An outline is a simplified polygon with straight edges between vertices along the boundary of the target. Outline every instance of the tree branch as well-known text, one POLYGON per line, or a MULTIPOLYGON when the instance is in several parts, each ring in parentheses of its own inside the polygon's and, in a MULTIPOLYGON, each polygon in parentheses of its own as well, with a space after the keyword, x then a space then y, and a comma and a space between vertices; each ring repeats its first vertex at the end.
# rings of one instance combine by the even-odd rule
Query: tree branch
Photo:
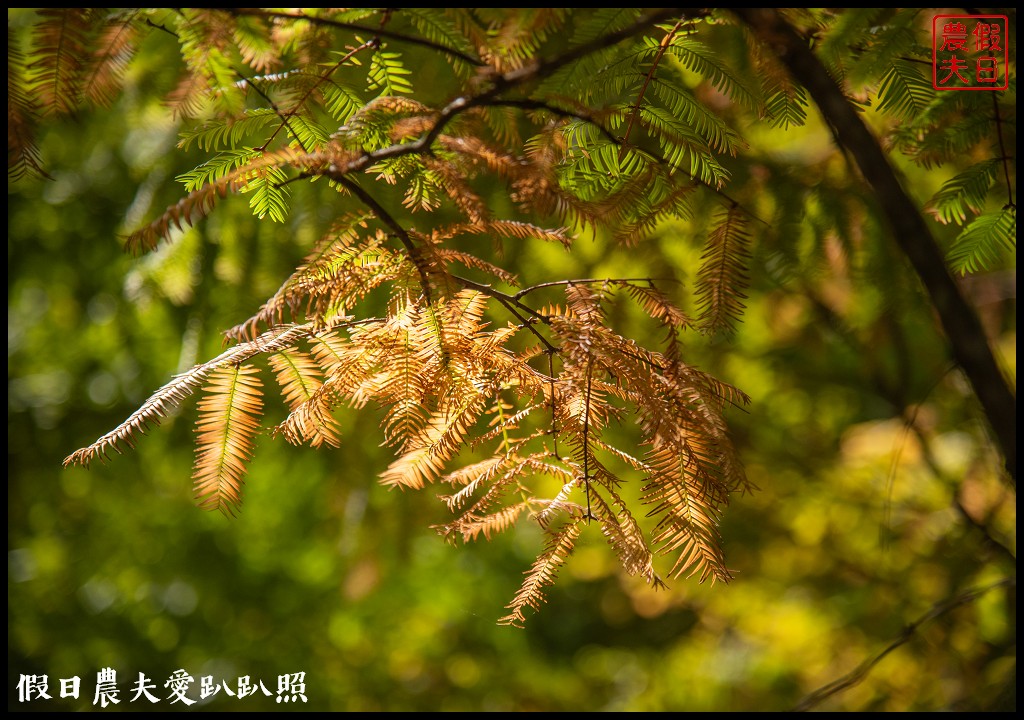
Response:
POLYGON ((509 86, 533 77, 547 75, 564 66, 589 54, 614 45, 660 22, 668 21, 682 14, 703 17, 710 13, 706 10, 695 10, 689 11, 669 8, 655 11, 641 18, 628 27, 599 37, 550 60, 533 62, 500 77, 494 88, 500 92, 509 86))
POLYGON ((864 661, 851 672, 811 693, 792 709, 796 712, 807 712, 831 697, 862 682, 873 668, 891 652, 913 639, 919 628, 927 623, 977 599, 991 590, 1003 587, 1016 587, 1016 578, 1005 578, 986 586, 973 588, 957 596, 934 605, 930 610, 906 627, 902 633, 877 655, 864 661))
POLYGON ((865 179, 873 190, 890 224, 894 239, 911 264, 926 289, 951 345, 952 355, 968 377, 1001 449, 1011 484, 1016 483, 1016 400, 993 354, 977 315, 961 294, 947 267, 941 250, 915 204, 902 187, 879 144, 807 43, 777 10, 739 8, 734 10, 777 55, 793 76, 807 88, 825 119, 833 128, 838 142, 854 157, 865 179))
POLYGON ((430 306, 432 299, 428 274, 423 266, 419 252, 405 228, 399 223, 364 189, 354 181, 344 175, 328 172, 323 173, 341 185, 358 198, 375 214, 377 218, 391 229, 399 239, 408 254, 410 262, 414 264, 420 276, 420 282, 423 289, 426 302, 430 306))
POLYGON ((547 324, 547 318, 528 306, 521 302, 518 295, 514 296, 502 292, 488 285, 476 282, 460 276, 451 277, 465 287, 479 292, 497 300, 526 328, 539 339, 549 354, 557 353, 558 349, 534 327, 534 322, 530 319, 523 316, 521 311, 547 324))
POLYGON ((392 145, 363 155, 347 165, 344 172, 358 171, 379 160, 427 151, 451 120, 456 116, 473 107, 498 104, 494 100, 508 90, 528 80, 550 73, 567 64, 598 50, 609 47, 646 29, 652 24, 671 18, 678 14, 677 10, 662 10, 647 15, 628 27, 598 38, 549 60, 532 62, 516 70, 494 78, 492 87, 472 97, 459 97, 450 102, 439 112, 437 121, 425 134, 415 141, 392 145))
POLYGON ((998 98, 998 93, 993 92, 992 96, 997 135, 999 144, 1001 161, 1004 172, 1008 198, 1007 207, 1014 208, 1015 206, 1013 195, 1013 191, 1009 168, 1009 158, 1006 152, 1003 135, 1001 114, 999 109, 998 98))
POLYGON ((457 58, 478 67, 485 64, 482 60, 472 57, 452 48, 419 37, 407 35, 380 27, 369 27, 306 14, 299 12, 294 13, 253 8, 215 8, 219 10, 236 15, 278 18, 307 21, 313 23, 390 39, 405 43, 429 48, 457 58))
MULTIPOLYGON (((530 99, 486 99, 474 98, 469 101, 468 107, 510 107, 528 110, 542 110, 560 117, 570 118, 589 123, 593 126, 611 143, 620 148, 619 162, 621 163, 623 153, 631 149, 635 152, 649 158, 655 164, 663 166, 673 173, 678 172, 685 175, 697 186, 703 187, 726 201, 732 206, 737 208, 753 220, 771 228, 771 224, 758 216, 751 210, 720 188, 694 175, 692 171, 681 165, 673 163, 661 155, 649 149, 642 149, 638 147, 627 148, 628 130, 625 138, 618 138, 598 120, 580 109, 570 110, 559 108, 547 102, 530 99)), ((637 103, 642 99, 642 94, 637 103)))
MULTIPOLYGON (((277 136, 282 128, 286 125, 294 137, 299 137, 287 122, 300 110, 312 93, 340 67, 361 51, 373 46, 375 41, 371 39, 352 49, 337 62, 321 75, 319 79, 312 85, 286 114, 282 115, 275 105, 271 101, 271 106, 281 118, 282 122, 267 141, 257 150, 265 151, 277 136)), ((258 92, 270 103, 270 98, 257 88, 258 92)), ((256 87, 250 80, 250 86, 256 87)))
POLYGON ((611 284, 628 285, 634 282, 645 282, 651 284, 656 281, 659 282, 671 282, 678 283, 682 282, 675 278, 656 278, 644 277, 642 278, 591 278, 551 281, 540 283, 518 291, 513 297, 517 300, 527 294, 536 290, 543 288, 568 285, 580 285, 600 283, 611 284))

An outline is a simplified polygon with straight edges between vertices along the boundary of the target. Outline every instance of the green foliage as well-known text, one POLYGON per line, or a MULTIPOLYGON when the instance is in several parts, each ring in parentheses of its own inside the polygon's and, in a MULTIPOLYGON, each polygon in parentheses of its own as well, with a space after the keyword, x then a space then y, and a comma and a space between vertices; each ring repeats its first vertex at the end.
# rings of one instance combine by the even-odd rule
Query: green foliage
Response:
POLYGON ((652 82, 652 91, 664 104, 669 113, 687 127, 693 129, 705 142, 713 152, 722 154, 735 155, 743 143, 742 139, 725 121, 696 99, 691 91, 683 86, 657 79, 652 82))
POLYGON ((1000 211, 982 214, 960 233, 949 250, 948 259, 954 270, 962 274, 967 274, 997 267, 1004 257, 1016 251, 1016 210, 1011 207, 1000 211))
POLYGON ((740 318, 744 307, 741 301, 746 297, 741 293, 747 284, 749 275, 747 270, 749 237, 744 227, 744 218, 738 210, 734 209, 717 218, 716 227, 708 237, 697 282, 696 296, 701 315, 697 318, 697 325, 706 332, 731 331, 740 318))
POLYGON ((340 123, 346 123, 362 106, 362 101, 356 90, 344 84, 331 82, 322 87, 325 100, 325 107, 333 118, 340 123))
MULTIPOLYGON (((178 147, 186 151, 194 144, 204 151, 241 146, 244 140, 264 129, 271 122, 278 118, 277 112, 269 108, 256 108, 246 111, 240 119, 230 118, 212 119, 196 127, 182 132, 178 147)), ((188 189, 195 189, 209 180, 201 180, 198 184, 191 182, 187 184, 188 189)))
POLYGON ((918 11, 914 9, 901 9, 884 23, 870 24, 866 23, 860 26, 869 29, 869 33, 864 38, 865 44, 855 56, 855 61, 851 63, 848 72, 850 83, 877 82, 877 78, 886 76, 907 55, 920 55, 928 52, 921 44, 916 30, 913 26, 917 21, 918 11))
POLYGON ((234 149, 222 152, 191 171, 180 175, 177 179, 183 183, 187 192, 192 192, 223 179, 259 155, 258 151, 248 148, 234 149))
POLYGON ((934 98, 934 91, 932 85, 924 76, 919 65, 900 59, 896 59, 883 77, 879 90, 880 110, 901 120, 913 119, 924 113, 934 98))
POLYGON ((943 223, 955 222, 962 226, 967 219, 968 213, 979 214, 984 207, 988 192, 1002 164, 1000 160, 995 158, 974 165, 945 183, 929 202, 929 210, 943 223))
POLYGON ((371 91, 379 91, 380 96, 393 96, 413 93, 413 87, 407 78, 412 72, 404 67, 401 61, 401 54, 394 52, 386 52, 382 49, 378 49, 372 54, 369 68, 367 89, 371 91))
MULTIPOLYGON (((755 109, 760 106, 757 94, 725 64, 719 59, 709 47, 691 35, 679 34, 674 37, 668 47, 668 52, 678 58, 685 67, 710 82, 712 86, 746 108, 755 109)), ((651 38, 647 38, 648 47, 652 49, 657 46, 651 38)))
POLYGON ((805 124, 807 117, 806 109, 808 102, 804 90, 799 87, 788 87, 775 91, 766 98, 765 105, 766 113, 772 126, 786 130, 792 127, 800 127, 805 124))

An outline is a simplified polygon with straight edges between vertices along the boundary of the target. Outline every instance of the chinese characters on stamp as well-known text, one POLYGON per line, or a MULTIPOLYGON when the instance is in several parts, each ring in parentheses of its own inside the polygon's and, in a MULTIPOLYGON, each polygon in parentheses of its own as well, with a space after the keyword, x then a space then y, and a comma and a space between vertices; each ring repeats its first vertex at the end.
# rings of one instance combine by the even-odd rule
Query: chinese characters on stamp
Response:
POLYGON ((1008 60, 1008 26, 1007 15, 936 15, 933 19, 933 87, 937 90, 1004 90, 1008 88, 1007 64, 1008 60))

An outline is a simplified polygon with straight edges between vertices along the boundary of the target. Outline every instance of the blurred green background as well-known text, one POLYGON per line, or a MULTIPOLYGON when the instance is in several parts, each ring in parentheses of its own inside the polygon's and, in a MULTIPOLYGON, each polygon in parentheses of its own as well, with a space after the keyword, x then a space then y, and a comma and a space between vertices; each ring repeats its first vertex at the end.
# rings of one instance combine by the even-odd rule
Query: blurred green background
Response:
MULTIPOLYGON (((50 179, 9 183, 8 240, 8 709, 91 710, 97 671, 116 668, 122 703, 106 710, 174 710, 163 683, 177 669, 230 684, 247 675, 276 694, 278 675, 304 672, 308 702, 292 710, 539 710, 782 711, 880 653, 912 623, 949 598, 1015 576, 1015 493, 1005 484, 982 417, 965 381, 954 371, 931 316, 844 161, 821 128, 749 131, 750 152, 735 168, 737 193, 770 217, 780 199, 758 199, 758 187, 793 187, 811 199, 787 249, 767 240, 755 246, 747 316, 731 339, 683 338, 692 362, 752 395, 750 408, 730 414, 734 437, 757 493, 734 497, 721 525, 726 556, 737 578, 727 586, 677 580, 661 592, 623 575, 597 527, 586 531, 544 606, 521 631, 495 624, 545 540, 527 521, 498 539, 463 547, 448 545, 430 527, 448 519, 438 488, 416 493, 387 492, 374 479, 392 459, 378 432, 379 412, 341 412, 345 442, 340 449, 312 450, 261 437, 247 480, 243 512, 235 519, 197 510, 191 498, 193 404, 143 437, 135 451, 89 468, 62 469, 62 458, 117 425, 174 374, 221 351, 221 331, 249 317, 290 272, 335 213, 321 189, 296 189, 286 225, 255 221, 244 198, 229 199, 211 217, 150 257, 126 257, 118 237, 181 196, 173 178, 201 159, 172 151, 177 131, 157 102, 128 93, 112 110, 42 123, 38 137, 50 179), (18 685, 22 675, 47 675, 53 700, 19 703, 18 685), (161 703, 127 702, 140 672, 156 684, 161 703), (79 700, 59 698, 61 677, 83 680, 79 700)), ((860 681, 817 707, 832 710, 991 710, 1015 708, 1015 585, 989 590, 923 624, 860 681)), ((529 245, 510 251, 505 263, 529 282, 570 277, 630 276, 669 266, 685 282, 696 274, 701 223, 666 224, 639 250, 615 249, 599 236, 581 241, 572 253, 529 245)), ((1010 375, 1015 378, 1015 257, 1011 266, 965 282, 1010 375)), ((273 697, 230 698, 221 693, 196 708, 218 711, 281 709, 273 697)), ((905 169, 922 201, 953 172, 905 169)), ((641 332, 632 313, 621 313, 622 330, 641 332)), ((146 77, 160 84, 156 52, 146 77)))

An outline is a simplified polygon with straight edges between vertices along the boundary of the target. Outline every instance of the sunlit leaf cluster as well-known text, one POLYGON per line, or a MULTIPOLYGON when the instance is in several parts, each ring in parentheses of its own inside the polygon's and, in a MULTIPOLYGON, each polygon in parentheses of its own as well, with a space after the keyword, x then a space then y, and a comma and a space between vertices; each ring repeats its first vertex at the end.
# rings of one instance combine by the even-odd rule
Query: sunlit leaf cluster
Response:
MULTIPOLYGON (((226 333, 234 348, 174 378, 116 429, 67 458, 81 464, 128 445, 194 393, 199 393, 194 490, 200 506, 235 512, 258 432, 317 447, 345 443, 335 413, 342 406, 381 408, 381 435, 396 457, 379 475, 386 486, 416 489, 438 482, 452 487, 445 501, 456 518, 438 529, 449 538, 470 542, 530 521, 550 536, 502 621, 521 625, 526 608, 536 609, 585 525, 597 524, 626 572, 660 586, 656 553, 668 554, 665 576, 731 579, 718 528, 731 496, 750 489, 726 417, 749 400, 741 390, 695 367, 685 342, 706 336, 728 338, 742 321, 756 253, 777 253, 788 263, 835 260, 834 242, 852 257, 866 241, 851 229, 865 205, 819 188, 802 190, 808 203, 793 202, 791 185, 762 182, 774 160, 747 157, 747 134, 773 128, 799 130, 812 120, 807 91, 726 11, 544 9, 276 10, 242 9, 53 9, 39 13, 29 46, 9 45, 9 167, 13 178, 46 171, 30 130, 37 114, 78 112, 113 103, 121 90, 161 92, 169 116, 179 124, 179 150, 203 154, 195 168, 179 176, 183 198, 127 236, 130 251, 150 252, 241 194, 258 219, 287 223, 295 195, 320 193, 327 229, 299 267, 281 269, 282 285, 251 317, 226 333), (553 242, 569 249, 596 236, 632 248, 657 239, 667 223, 685 223, 680 242, 699 252, 699 265, 684 274, 649 268, 638 276, 521 278, 503 266, 503 247, 553 242), (133 54, 169 35, 180 53, 180 67, 172 86, 148 89, 131 76, 133 54), (632 335, 617 325, 618 308, 628 301, 654 331, 632 335), (262 388, 277 386, 286 415, 273 418, 262 388), (806 221, 814 233, 781 238, 776 230, 806 221)), ((952 269, 965 273, 998 267, 1016 252, 1011 125, 1016 83, 1005 94, 938 93, 925 81, 916 12, 903 10, 851 17, 834 11, 790 12, 790 20, 817 43, 832 72, 881 117, 885 144, 923 167, 951 164, 959 170, 926 205, 939 223, 963 226, 947 252, 952 269)))

